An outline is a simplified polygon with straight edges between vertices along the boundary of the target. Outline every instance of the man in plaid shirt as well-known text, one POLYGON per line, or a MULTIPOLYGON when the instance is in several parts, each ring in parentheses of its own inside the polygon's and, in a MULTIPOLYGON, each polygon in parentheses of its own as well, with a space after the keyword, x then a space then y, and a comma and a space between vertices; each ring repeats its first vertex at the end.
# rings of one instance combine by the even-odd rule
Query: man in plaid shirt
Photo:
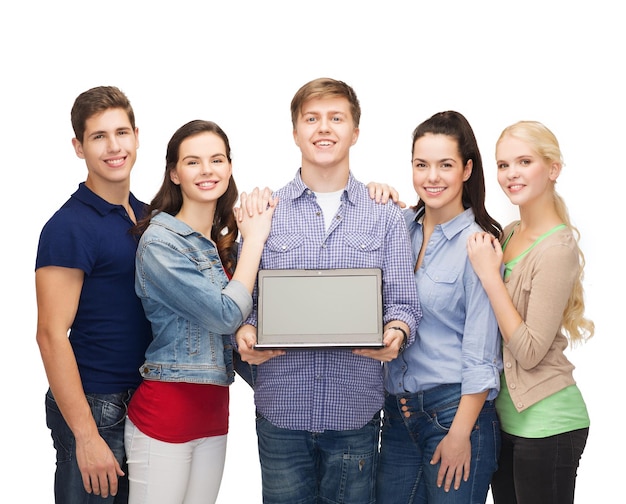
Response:
POLYGON ((257 313, 255 309, 235 337, 242 360, 257 365, 254 386, 264 504, 317 503, 367 504, 375 502, 375 486, 380 428, 380 412, 384 398, 382 362, 394 359, 403 348, 413 342, 421 313, 413 274, 412 257, 406 226, 400 210, 394 203, 378 204, 370 198, 367 188, 353 177, 349 164, 349 152, 359 136, 360 105, 354 90, 343 82, 322 77, 305 84, 294 96, 291 105, 294 139, 302 154, 301 167, 291 182, 275 193, 279 199, 261 261, 261 269, 303 269, 378 268, 382 269, 384 310, 384 348, 345 350, 255 350, 257 313))

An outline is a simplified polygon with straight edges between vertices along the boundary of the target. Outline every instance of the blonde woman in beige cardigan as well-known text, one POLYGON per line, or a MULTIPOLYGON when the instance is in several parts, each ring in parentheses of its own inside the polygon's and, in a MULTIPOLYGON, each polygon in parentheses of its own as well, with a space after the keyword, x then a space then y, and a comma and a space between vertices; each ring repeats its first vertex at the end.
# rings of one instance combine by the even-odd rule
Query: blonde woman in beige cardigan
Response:
POLYGON ((499 460, 499 467, 492 480, 492 492, 495 504, 560 504, 573 503, 577 469, 588 437, 589 418, 585 403, 573 377, 573 365, 563 353, 569 344, 574 345, 594 335, 594 323, 585 318, 582 281, 584 257, 578 246, 578 232, 570 222, 565 203, 554 189, 563 165, 559 144, 553 133, 540 122, 522 121, 505 128, 496 145, 498 182, 510 201, 519 207, 520 219, 508 225, 499 241, 487 233, 476 233, 468 240, 468 254, 490 300, 502 334, 504 367, 501 389, 496 405, 502 428, 502 450, 499 460))

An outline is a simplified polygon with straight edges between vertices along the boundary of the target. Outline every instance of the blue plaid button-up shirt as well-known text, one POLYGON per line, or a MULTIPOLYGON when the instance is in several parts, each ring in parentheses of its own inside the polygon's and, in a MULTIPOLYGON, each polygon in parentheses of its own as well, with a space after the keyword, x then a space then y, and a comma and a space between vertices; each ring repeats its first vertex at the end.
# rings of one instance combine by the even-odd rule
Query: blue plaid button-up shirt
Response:
MULTIPOLYGON (((413 341, 421 313, 413 273, 412 257, 406 224, 399 208, 393 203, 382 205, 371 200, 366 187, 350 175, 337 212, 329 229, 325 230, 324 217, 314 194, 303 182, 299 170, 294 179, 276 193, 280 199, 273 218, 271 230, 262 255, 261 269, 299 269, 378 268, 382 269, 384 310, 383 323, 395 320, 404 321, 410 328, 409 344, 413 341)), ((257 411, 273 424, 282 428, 315 432, 356 429, 363 427, 382 408, 384 396, 382 364, 378 361, 353 354, 349 349, 316 351, 294 350, 259 365, 255 382, 255 400, 257 411)), ((253 311, 246 323, 256 325, 256 292, 253 311)))

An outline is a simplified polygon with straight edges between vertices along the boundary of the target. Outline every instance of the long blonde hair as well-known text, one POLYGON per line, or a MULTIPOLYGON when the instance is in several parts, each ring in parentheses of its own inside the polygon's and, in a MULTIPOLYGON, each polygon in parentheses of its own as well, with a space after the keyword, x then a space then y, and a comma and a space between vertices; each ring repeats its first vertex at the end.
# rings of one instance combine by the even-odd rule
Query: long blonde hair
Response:
MULTIPOLYGON (((568 337, 572 348, 594 336, 595 327, 594 322, 584 316, 585 310, 583 282, 585 261, 584 255, 578 244, 580 237, 580 232, 571 222, 568 210, 564 200, 554 188, 553 194, 555 209, 559 217, 574 233, 576 244, 576 250, 579 256, 579 273, 571 292, 563 314, 562 327, 568 337)), ((556 162, 563 166, 564 164, 559 144, 555 135, 545 126, 541 123, 536 121, 519 121, 503 130, 497 143, 506 136, 514 137, 531 145, 537 153, 550 163, 556 162)))

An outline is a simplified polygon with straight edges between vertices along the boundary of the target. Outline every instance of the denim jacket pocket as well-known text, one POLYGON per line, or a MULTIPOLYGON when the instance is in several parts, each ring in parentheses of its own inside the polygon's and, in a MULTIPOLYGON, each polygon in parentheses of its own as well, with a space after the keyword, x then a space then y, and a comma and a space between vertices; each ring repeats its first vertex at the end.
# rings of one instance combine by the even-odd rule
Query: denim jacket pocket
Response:
POLYGON ((217 265, 218 263, 211 251, 197 250, 189 250, 186 255, 197 267, 198 271, 203 271, 207 269, 211 268, 217 265))

